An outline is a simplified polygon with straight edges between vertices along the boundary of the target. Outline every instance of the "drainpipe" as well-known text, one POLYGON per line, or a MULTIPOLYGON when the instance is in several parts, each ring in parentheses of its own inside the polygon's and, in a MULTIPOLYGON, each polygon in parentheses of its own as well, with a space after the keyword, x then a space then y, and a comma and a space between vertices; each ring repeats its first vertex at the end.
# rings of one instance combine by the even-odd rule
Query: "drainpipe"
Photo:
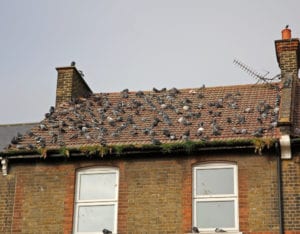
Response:
POLYGON ((283 199, 282 180, 282 169, 281 156, 279 144, 277 141, 275 145, 276 150, 277 166, 277 177, 278 191, 278 195, 279 219, 279 232, 280 234, 284 234, 284 214, 283 199))
POLYGON ((8 160, 6 158, 0 157, 2 172, 2 173, 5 177, 7 174, 7 166, 8 160))

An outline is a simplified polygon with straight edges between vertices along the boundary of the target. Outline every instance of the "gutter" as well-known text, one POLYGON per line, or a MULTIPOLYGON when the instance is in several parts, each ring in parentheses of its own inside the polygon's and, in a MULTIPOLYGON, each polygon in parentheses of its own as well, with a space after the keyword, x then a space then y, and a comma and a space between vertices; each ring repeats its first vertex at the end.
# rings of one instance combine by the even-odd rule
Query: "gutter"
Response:
POLYGON ((49 150, 45 155, 41 155, 41 154, 35 151, 14 152, 8 153, 0 152, 0 159, 2 167, 2 173, 5 177, 8 173, 8 163, 17 160, 43 159, 50 158, 69 158, 90 157, 97 158, 109 157, 116 156, 113 158, 118 158, 122 156, 139 155, 141 154, 141 152, 145 155, 156 154, 158 153, 168 155, 173 154, 177 154, 182 153, 186 155, 193 153, 200 152, 216 151, 233 150, 246 150, 255 149, 255 146, 252 144, 244 145, 223 145, 210 146, 202 147, 198 145, 193 148, 189 149, 183 147, 183 145, 179 148, 173 148, 164 152, 164 148, 160 145, 146 145, 145 144, 146 148, 142 148, 138 147, 130 148, 130 146, 123 151, 119 152, 115 151, 115 148, 102 155, 101 156, 101 152, 84 152, 77 149, 69 149, 69 153, 70 154, 66 155, 60 152, 60 150, 49 150))

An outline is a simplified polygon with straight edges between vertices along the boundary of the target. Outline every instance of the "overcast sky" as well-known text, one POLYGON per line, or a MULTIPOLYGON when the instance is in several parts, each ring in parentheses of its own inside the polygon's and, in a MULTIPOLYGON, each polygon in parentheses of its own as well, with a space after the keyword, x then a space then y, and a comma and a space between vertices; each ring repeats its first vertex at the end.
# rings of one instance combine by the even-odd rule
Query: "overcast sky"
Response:
POLYGON ((235 58, 245 63, 260 73, 270 71, 270 77, 279 73, 275 55, 274 40, 281 39, 281 31, 288 23, 292 31, 292 36, 298 38, 300 34, 300 0, 255 0, 250 1, 242 0, 211 1, 198 0, 41 0, 0 0, 0 75, 1 79, 0 92, 0 124, 41 121, 49 108, 55 104, 56 79, 57 75, 55 68, 69 65, 71 61, 76 61, 76 67, 84 72, 86 81, 95 93, 120 91, 126 88, 130 90, 150 90, 154 87, 159 88, 188 88, 205 86, 219 86, 256 83, 254 79, 232 63, 235 58))

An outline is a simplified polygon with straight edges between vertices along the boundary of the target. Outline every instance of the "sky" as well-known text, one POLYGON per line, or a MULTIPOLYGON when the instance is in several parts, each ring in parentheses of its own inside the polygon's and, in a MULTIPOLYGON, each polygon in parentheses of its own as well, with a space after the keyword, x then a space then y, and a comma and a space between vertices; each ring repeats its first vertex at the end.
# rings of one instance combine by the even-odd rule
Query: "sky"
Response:
POLYGON ((94 93, 109 92, 117 92, 127 88, 132 91, 168 88, 192 88, 204 86, 222 86, 242 84, 253 84, 257 81, 233 63, 234 58, 241 61, 259 73, 269 72, 270 77, 280 73, 276 59, 274 41, 281 39, 281 30, 288 24, 292 31, 292 38, 300 37, 300 27, 299 0, 209 0, 50 0, 0 0, 0 124, 27 123, 41 121, 50 107, 55 105, 55 99, 57 72, 56 67, 70 66, 71 61, 76 61, 76 67, 84 72, 86 81, 94 93))

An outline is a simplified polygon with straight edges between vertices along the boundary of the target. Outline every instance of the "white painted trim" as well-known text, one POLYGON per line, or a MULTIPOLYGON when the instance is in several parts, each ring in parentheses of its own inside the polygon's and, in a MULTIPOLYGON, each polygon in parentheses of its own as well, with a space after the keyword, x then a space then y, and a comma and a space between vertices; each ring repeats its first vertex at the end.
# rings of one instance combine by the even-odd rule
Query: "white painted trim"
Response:
MULTIPOLYGON (((113 205, 114 205, 115 211, 114 224, 114 228, 113 233, 117 233, 118 219, 118 204, 119 182, 119 169, 114 167, 95 167, 91 168, 87 168, 79 170, 76 175, 76 185, 74 210, 74 214, 73 233, 76 234, 84 234, 84 232, 81 232, 77 231, 78 215, 78 209, 81 205, 82 206, 113 205), (92 174, 107 174, 109 173, 115 173, 116 175, 116 191, 115 198, 111 199, 87 200, 79 200, 80 181, 81 175, 92 174)), ((88 234, 93 234, 93 232, 89 232, 88 234)), ((99 232, 95 232, 97 233, 99 234, 99 232)))
MULTIPOLYGON (((193 167, 193 190, 192 195, 193 203, 192 215, 193 213, 193 218, 192 220, 193 226, 197 226, 196 224, 197 220, 195 206, 196 208, 196 202, 199 201, 227 201, 231 200, 234 201, 234 205, 235 217, 234 216, 235 227, 229 228, 226 229, 226 233, 238 233, 239 227, 239 219, 238 186, 238 174, 237 165, 233 163, 205 163, 203 164, 199 164, 193 167), (222 169, 224 168, 231 168, 233 169, 233 173, 234 193, 232 194, 227 194, 207 195, 197 195, 196 192, 196 174, 197 170, 206 169, 222 169)), ((215 227, 211 229, 202 229, 198 227, 201 233, 215 233, 214 231, 215 227)), ((222 227, 218 227, 223 229, 225 229, 222 227)))
POLYGON ((292 158, 291 149, 291 145, 290 136, 286 134, 287 135, 282 135, 279 140, 280 144, 281 154, 281 159, 290 159, 292 158))

